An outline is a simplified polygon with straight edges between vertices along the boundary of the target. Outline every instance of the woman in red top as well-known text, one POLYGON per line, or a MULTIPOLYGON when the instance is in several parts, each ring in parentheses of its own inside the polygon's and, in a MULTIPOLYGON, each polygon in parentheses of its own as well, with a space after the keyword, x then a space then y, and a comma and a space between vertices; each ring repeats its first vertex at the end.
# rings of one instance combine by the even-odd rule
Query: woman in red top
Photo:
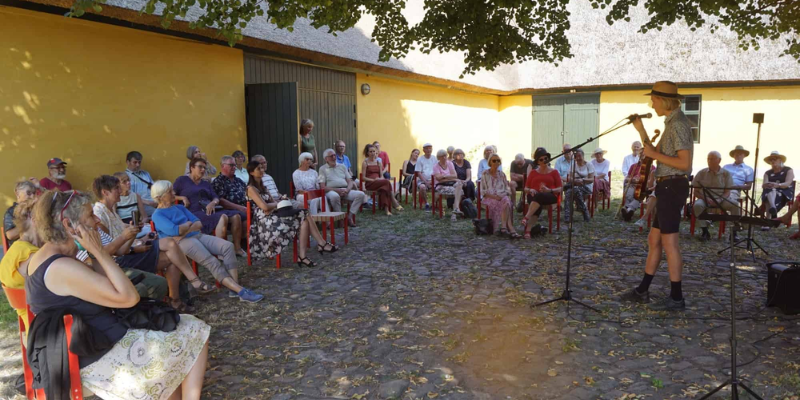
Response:
POLYGON ((403 208, 395 198, 394 195, 391 182, 389 180, 382 178, 382 174, 383 166, 381 161, 377 159, 378 150, 373 144, 367 144, 363 152, 365 159, 362 164, 363 178, 366 190, 377 192, 379 199, 379 203, 386 207, 387 216, 391 216, 391 209, 392 207, 401 212, 403 208))
POLYGON ((560 175, 558 171, 548 166, 550 159, 550 154, 543 148, 538 148, 534 155, 534 159, 538 166, 528 174, 524 191, 528 197, 529 205, 528 212, 521 222, 525 230, 524 238, 530 238, 532 229, 536 228, 534 234, 539 234, 545 232, 544 228, 537 224, 543 206, 551 205, 557 203, 557 196, 562 190, 563 184, 560 175))

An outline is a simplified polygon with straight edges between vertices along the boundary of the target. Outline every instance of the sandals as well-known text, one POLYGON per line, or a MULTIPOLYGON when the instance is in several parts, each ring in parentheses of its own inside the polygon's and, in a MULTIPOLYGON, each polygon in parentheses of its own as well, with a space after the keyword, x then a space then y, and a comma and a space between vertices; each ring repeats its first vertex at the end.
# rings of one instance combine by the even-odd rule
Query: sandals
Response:
POLYGON ((306 257, 303 257, 298 260, 297 265, 300 267, 310 267, 312 268, 317 266, 317 264, 313 262, 313 261, 306 257))
POLYGON ((216 287, 208 285, 207 283, 201 281, 200 280, 199 276, 194 279, 189 281, 190 286, 200 294, 202 295, 210 293, 216 290, 216 287), (199 281, 200 285, 196 287, 195 288, 194 283, 199 281))
POLYGON ((169 298, 169 303, 171 307, 172 307, 180 313, 191 314, 195 312, 195 308, 186 304, 179 298, 177 299, 169 298))
POLYGON ((401 206, 398 206, 394 208, 396 209, 394 210, 398 211, 402 211, 405 209, 401 206))
POLYGON ((509 239, 514 240, 516 240, 521 238, 524 237, 520 235, 516 232, 514 232, 509 235, 509 239))
POLYGON ((338 250, 338 246, 334 245, 329 242, 327 242, 323 245, 317 245, 317 250, 321 255, 324 252, 332 253, 337 251, 338 250))

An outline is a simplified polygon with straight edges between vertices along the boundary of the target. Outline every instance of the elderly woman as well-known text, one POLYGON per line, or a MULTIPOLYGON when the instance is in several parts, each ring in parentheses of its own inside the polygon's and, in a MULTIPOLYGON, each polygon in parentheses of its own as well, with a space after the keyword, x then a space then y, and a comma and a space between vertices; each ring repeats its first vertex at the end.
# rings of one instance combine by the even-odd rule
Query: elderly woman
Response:
POLYGON ((571 169, 567 176, 567 182, 571 187, 566 190, 565 221, 569 222, 572 217, 572 207, 573 197, 578 209, 583 215, 584 221, 589 221, 589 217, 584 198, 592 194, 595 172, 591 163, 586 162, 582 149, 579 149, 574 152, 575 156, 575 167, 574 174, 571 169), (572 180, 574 175, 574 181, 572 180))
POLYGON ((404 161, 402 168, 402 187, 406 188, 406 190, 412 190, 412 183, 415 173, 417 161, 421 152, 417 149, 412 149, 409 159, 404 161))
POLYGON ((192 164, 192 160, 198 158, 202 159, 206 164, 206 169, 202 179, 210 182, 217 174, 217 169, 209 162, 205 153, 201 152, 200 148, 196 146, 190 146, 187 150, 186 155, 188 159, 185 169, 184 175, 190 175, 190 172, 192 164))
MULTIPOLYGON (((761 197, 762 203, 759 209, 759 213, 769 212, 771 218, 777 218, 777 214, 794 196, 792 185, 794 178, 794 174, 792 168, 785 166, 786 156, 782 155, 777 151, 773 151, 764 161, 773 168, 765 172, 762 185, 763 191, 761 197)), ((768 230, 770 227, 765 227, 761 230, 768 230)))
POLYGON ((130 176, 125 172, 116 172, 113 176, 118 179, 120 191, 120 199, 116 204, 114 209, 124 224, 128 224, 132 222, 134 212, 138 213, 139 219, 138 219, 140 227, 150 220, 145 210, 144 203, 137 193, 131 191, 131 185, 130 176))
MULTIPOLYGON (((492 154, 496 154, 495 147, 491 145, 485 147, 483 154, 483 159, 479 162, 478 173, 478 181, 482 180, 483 173, 490 168, 489 158, 492 154)), ((498 171, 502 171, 502 165, 498 166, 498 171)))
POLYGON ((247 159, 244 153, 239 150, 235 150, 232 154, 235 164, 235 176, 240 179, 246 184, 247 184, 249 177, 245 165, 247 159))
POLYGON ((13 203, 6 212, 4 216, 4 221, 3 225, 5 234, 8 241, 9 245, 13 244, 15 240, 19 239, 21 233, 14 222, 15 220, 14 215, 17 205, 29 199, 35 199, 38 191, 38 188, 34 180, 23 180, 16 183, 15 190, 16 202, 13 203))
POLYGON ((243 229, 242 221, 246 219, 245 213, 235 210, 216 210, 216 206, 220 204, 220 199, 209 182, 203 179, 208 163, 202 158, 195 158, 190 161, 191 167, 189 175, 178 177, 173 186, 176 196, 180 196, 184 202, 184 206, 198 218, 202 224, 202 233, 211 234, 223 239, 227 239, 229 223, 231 228, 235 253, 238 256, 246 257, 246 253, 241 248, 243 229))
POLYGON ((460 209, 460 205, 463 194, 463 183, 459 179, 452 162, 447 159, 447 151, 440 149, 437 153, 437 162, 434 166, 433 171, 433 175, 436 183, 434 195, 434 204, 436 203, 435 198, 437 194, 440 196, 448 195, 454 197, 453 210, 451 217, 452 222, 456 220, 457 216, 464 215, 460 209))
POLYGON ((128 277, 104 249, 97 231, 89 227, 94 221, 90 196, 76 191, 67 192, 47 191, 34 208, 33 221, 44 244, 38 252, 32 256, 26 270, 25 290, 30 308, 37 316, 29 336, 30 349, 48 345, 36 341, 47 338, 36 333, 36 325, 42 322, 41 318, 57 318, 61 310, 68 310, 75 316, 80 317, 87 330, 107 338, 108 346, 104 348, 100 343, 79 358, 81 384, 102 398, 111 399, 171 398, 200 399, 208 353, 209 326, 193 316, 182 314, 175 330, 171 332, 126 328, 114 314, 113 309, 134 307, 139 301, 139 295, 128 277), (79 249, 87 250, 93 259, 91 269, 74 258, 79 249))
POLYGON ((511 190, 509 183, 505 175, 500 168, 502 161, 500 157, 496 153, 492 153, 488 158, 487 162, 490 167, 484 172, 480 182, 482 199, 483 205, 488 206, 488 217, 493 221, 494 229, 499 235, 508 237, 512 239, 517 239, 521 237, 515 230, 511 221, 512 205, 511 201, 509 197, 511 190))
POLYGON ((309 153, 312 157, 311 169, 315 168, 318 161, 318 156, 314 137, 311 133, 314 128, 314 122, 310 119, 302 119, 299 131, 301 142, 300 149, 301 153, 309 153))
POLYGON ((448 161, 453 161, 454 159, 454 153, 455 149, 454 146, 448 146, 446 152, 447 150, 447 157, 448 161))
POLYGON ((548 166, 550 159, 550 154, 543 148, 538 148, 533 157, 537 167, 529 172, 523 192, 527 197, 529 204, 528 210, 526 216, 522 219, 521 223, 525 230, 524 238, 530 238, 532 234, 540 234, 547 231, 538 224, 538 218, 542 211, 543 207, 557 203, 557 197, 562 190, 563 184, 560 175, 558 171, 548 166))
POLYGON ((401 212, 403 208, 399 203, 395 197, 390 181, 382 177, 381 171, 383 170, 383 166, 380 160, 377 159, 378 152, 375 145, 367 144, 363 152, 365 158, 362 164, 363 178, 366 190, 374 191, 378 193, 378 203, 385 207, 387 216, 392 216, 391 207, 401 212))
POLYGON ((458 148, 453 151, 453 164, 458 178, 462 183, 464 197, 468 198, 474 202, 476 195, 476 190, 474 182, 472 181, 471 166, 470 162, 465 159, 465 154, 462 149, 458 148))
MULTIPOLYGON (((610 164, 609 160, 604 159, 604 155, 608 152, 600 148, 596 148, 593 153, 593 158, 590 162, 595 171, 595 175, 593 183, 598 193, 602 192, 605 199, 610 198, 610 184, 608 174, 610 168, 610 164)), ((597 202, 601 200, 600 196, 593 201, 597 202)))
MULTIPOLYGON (((151 246, 133 246, 133 253, 116 259, 121 268, 134 268, 153 273, 165 270, 169 291, 170 301, 174 308, 181 310, 186 306, 181 302, 179 294, 179 286, 181 275, 185 275, 189 282, 198 292, 205 294, 214 291, 213 287, 201 281, 199 277, 194 273, 183 252, 174 240, 170 238, 157 238, 157 234, 153 233, 147 239, 152 241, 151 246)), ((93 186, 94 194, 100 200, 93 205, 93 212, 102 225, 102 229, 114 239, 125 235, 125 231, 133 226, 125 224, 118 214, 114 212, 115 205, 119 203, 121 183, 117 177, 104 175, 94 180, 93 186)), ((128 177, 123 172, 121 176, 128 177)))
MULTIPOLYGON (((17 289, 24 289, 25 279, 24 273, 31 256, 38 251, 41 244, 31 217, 34 206, 36 202, 36 198, 32 198, 18 203, 14 214, 15 222, 19 232, 19 239, 12 244, 0 260, 0 282, 7 287, 17 289)), ((16 309, 17 313, 23 320, 27 332, 28 327, 27 309, 16 309)))
POLYGON ((305 267, 315 267, 316 263, 307 258, 307 243, 305 239, 311 234, 317 243, 317 251, 321 253, 326 252, 331 253, 337 251, 338 247, 324 240, 321 235, 316 225, 308 216, 308 211, 304 209, 293 209, 287 205, 287 213, 276 212, 280 199, 273 199, 261 181, 265 173, 257 161, 251 161, 247 166, 249 177, 247 193, 249 199, 255 207, 252 208, 253 222, 250 227, 250 243, 251 255, 257 259, 266 258, 271 259, 280 254, 283 248, 288 246, 299 234, 298 249, 298 266, 305 267))
MULTIPOLYGON (((304 204, 304 192, 311 191, 319 189, 318 181, 319 177, 318 172, 312 168, 314 164, 314 156, 310 153, 305 152, 299 155, 298 161, 299 165, 298 169, 293 172, 292 176, 295 193, 295 199, 300 205, 304 204)), ((321 212, 321 202, 324 198, 316 198, 308 201, 308 210, 313 215, 321 212)), ((326 210, 330 210, 326 204, 326 210)))
POLYGON ((168 181, 161 180, 154 183, 151 189, 151 197, 158 202, 158 208, 152 217, 156 230, 161 238, 173 238, 185 255, 208 269, 217 281, 231 291, 229 297, 239 297, 241 301, 256 302, 262 300, 264 296, 241 286, 238 282, 238 264, 234 251, 234 246, 226 240, 210 235, 201 232, 203 224, 197 217, 183 206, 175 204, 175 196, 173 192, 172 184, 168 181), (222 256, 222 263, 217 257, 222 256))

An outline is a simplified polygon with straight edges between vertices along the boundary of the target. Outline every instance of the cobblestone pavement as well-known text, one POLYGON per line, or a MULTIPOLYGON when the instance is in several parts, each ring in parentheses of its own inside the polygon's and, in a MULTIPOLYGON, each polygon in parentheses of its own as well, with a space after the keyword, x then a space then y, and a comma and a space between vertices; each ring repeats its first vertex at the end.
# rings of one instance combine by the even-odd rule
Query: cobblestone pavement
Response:
MULTIPOLYGON (((683 223, 685 313, 653 313, 645 306, 620 303, 617 295, 640 282, 646 250, 646 235, 630 224, 612 220, 613 209, 599 212, 590 223, 576 222, 571 281, 574 297, 603 311, 598 314, 561 301, 533 310, 528 305, 562 294, 566 267, 567 231, 521 241, 474 235, 469 221, 439 220, 419 211, 407 210, 392 218, 364 213, 359 216, 360 227, 351 230, 350 244, 333 254, 309 256, 322 267, 302 270, 290 264, 288 255, 279 271, 271 261, 243 268, 242 282, 267 296, 260 304, 245 304, 220 293, 199 298, 197 314, 213 327, 204 398, 237 399, 559 399, 628 399, 697 398, 726 379, 729 371, 729 261, 715 253, 726 245, 718 239, 702 244, 688 234, 689 223, 683 223)), ((800 392, 800 321, 771 308, 762 309, 766 296, 765 258, 754 262, 741 250, 737 255, 737 309, 743 319, 738 322, 740 375, 765 399, 797 399, 800 392)), ((757 233, 758 240, 772 253, 768 260, 799 258, 785 228, 767 234, 757 233)), ((4 385, 0 397, 9 394, 7 366, 20 364, 11 335, 0 338, 4 385)), ((654 299, 668 294, 669 286, 664 263, 650 288, 654 299)), ((731 398, 727 389, 714 398, 731 398)))

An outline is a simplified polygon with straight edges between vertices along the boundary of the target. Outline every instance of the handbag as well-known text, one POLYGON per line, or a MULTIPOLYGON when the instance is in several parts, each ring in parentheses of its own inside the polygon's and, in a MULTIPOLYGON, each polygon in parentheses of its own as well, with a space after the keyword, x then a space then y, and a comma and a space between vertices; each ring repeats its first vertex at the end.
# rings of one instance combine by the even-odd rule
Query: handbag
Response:
POLYGON ((472 219, 478 217, 478 211, 476 207, 469 198, 463 198, 460 205, 460 210, 463 212, 465 217, 472 219))
POLYGON ((120 323, 129 329, 143 329, 156 331, 171 332, 175 330, 180 320, 180 316, 178 312, 168 304, 162 301, 148 298, 142 298, 134 307, 122 309, 115 309, 114 312, 120 323))
POLYGON ((494 233, 493 228, 493 223, 491 219, 479 219, 475 218, 477 219, 473 219, 473 223, 475 230, 476 235, 490 235, 494 233))

